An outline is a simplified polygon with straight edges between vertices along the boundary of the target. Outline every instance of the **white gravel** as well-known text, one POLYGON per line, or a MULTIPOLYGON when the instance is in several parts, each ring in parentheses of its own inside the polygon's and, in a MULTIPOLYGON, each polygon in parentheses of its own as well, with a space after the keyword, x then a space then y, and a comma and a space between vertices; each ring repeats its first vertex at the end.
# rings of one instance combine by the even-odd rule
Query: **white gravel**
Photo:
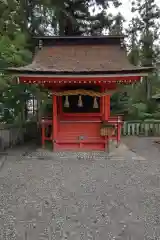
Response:
POLYGON ((150 163, 150 160, 136 154, 130 151, 122 144, 108 159, 104 153, 97 152, 95 153, 52 153, 40 150, 35 151, 25 156, 17 153, 13 156, 8 156, 6 161, 0 173, 0 240, 53 240, 65 239, 74 240, 108 240, 112 239, 123 240, 140 240, 159 239, 160 235, 160 185, 159 164, 158 159, 150 163))

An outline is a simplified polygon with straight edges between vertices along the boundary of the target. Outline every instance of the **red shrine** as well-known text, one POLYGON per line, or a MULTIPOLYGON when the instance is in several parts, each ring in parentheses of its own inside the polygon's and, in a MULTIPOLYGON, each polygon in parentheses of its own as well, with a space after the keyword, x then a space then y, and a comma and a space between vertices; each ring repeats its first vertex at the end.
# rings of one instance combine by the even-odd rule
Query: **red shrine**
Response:
POLYGON ((42 145, 44 148, 46 139, 52 141, 54 151, 69 150, 105 150, 109 140, 116 140, 119 144, 122 124, 122 119, 118 116, 113 116, 110 112, 110 97, 113 92, 119 90, 121 84, 131 84, 139 82, 143 76, 146 76, 152 69, 152 67, 135 67, 129 63, 125 49, 123 36, 112 36, 90 37, 49 37, 33 38, 38 44, 38 48, 35 54, 32 64, 24 67, 16 68, 8 68, 9 72, 18 76, 20 83, 33 84, 37 84, 41 85, 45 88, 49 88, 52 92, 53 100, 53 115, 52 119, 43 118, 41 122, 42 126, 42 145), (48 125, 52 125, 50 136, 46 136, 46 129, 48 125))

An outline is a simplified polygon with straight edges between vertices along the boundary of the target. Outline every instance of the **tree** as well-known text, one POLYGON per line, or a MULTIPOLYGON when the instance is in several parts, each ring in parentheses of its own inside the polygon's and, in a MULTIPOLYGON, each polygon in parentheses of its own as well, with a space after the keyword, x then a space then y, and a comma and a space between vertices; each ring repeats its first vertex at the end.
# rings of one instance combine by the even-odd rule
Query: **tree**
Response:
POLYGON ((124 27, 123 29, 123 24, 125 21, 125 20, 121 13, 119 13, 114 17, 113 18, 113 19, 111 27, 110 34, 115 35, 123 35, 124 27))
MULTIPOLYGON (((135 23, 137 24, 136 28, 132 28, 133 32, 132 37, 135 32, 139 34, 139 39, 138 43, 139 49, 139 62, 144 66, 152 66, 157 60, 158 56, 157 51, 156 42, 159 36, 159 25, 157 21, 157 20, 160 16, 160 10, 155 2, 155 0, 136 0, 132 2, 132 13, 137 14, 137 18, 134 20, 134 24, 133 27, 135 27, 135 23)), ((145 77, 144 81, 146 92, 146 98, 148 101, 151 97, 152 91, 152 86, 151 82, 152 76, 150 76, 146 78, 145 77)))
MULTIPOLYGON (((155 64, 158 60, 160 55, 159 54, 159 46, 157 45, 157 41, 159 37, 158 30, 159 32, 158 26, 159 27, 157 19, 160 15, 160 11, 158 7, 155 3, 155 0, 136 0, 132 2, 132 13, 134 13, 134 17, 132 19, 126 32, 128 35, 127 47, 129 60, 136 66, 142 65, 143 66, 151 66, 155 64)), ((160 80, 158 74, 155 72, 146 77, 145 76, 143 80, 140 84, 133 86, 127 88, 128 95, 130 96, 130 105, 128 114, 133 118, 141 119, 148 118, 153 118, 158 116, 156 111, 159 111, 157 104, 153 101, 152 96, 155 92, 157 92, 160 85, 160 80)))
POLYGON ((139 19, 134 17, 133 17, 126 32, 128 36, 128 42, 127 47, 129 52, 128 57, 131 63, 136 66, 140 64, 140 58, 139 54, 140 56, 139 46, 138 31, 139 19))

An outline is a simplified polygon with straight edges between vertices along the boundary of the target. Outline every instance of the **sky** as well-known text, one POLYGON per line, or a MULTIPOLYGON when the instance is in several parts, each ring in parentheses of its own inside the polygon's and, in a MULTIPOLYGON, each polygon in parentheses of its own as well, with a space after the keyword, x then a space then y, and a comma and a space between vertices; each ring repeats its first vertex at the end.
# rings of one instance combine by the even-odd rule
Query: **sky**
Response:
MULTIPOLYGON (((110 10, 112 14, 117 14, 115 13, 121 12, 125 19, 126 19, 126 24, 125 22, 124 26, 127 26, 128 23, 131 19, 133 15, 131 13, 131 2, 134 0, 121 0, 122 4, 118 9, 113 8, 115 7, 110 7, 110 10)), ((160 7, 160 0, 156 0, 157 5, 160 7)))
POLYGON ((110 10, 112 14, 117 14, 115 13, 121 12, 123 16, 124 16, 127 21, 127 22, 131 20, 132 17, 131 12, 131 1, 133 0, 121 0, 122 4, 119 8, 115 9, 114 7, 110 7, 110 10))

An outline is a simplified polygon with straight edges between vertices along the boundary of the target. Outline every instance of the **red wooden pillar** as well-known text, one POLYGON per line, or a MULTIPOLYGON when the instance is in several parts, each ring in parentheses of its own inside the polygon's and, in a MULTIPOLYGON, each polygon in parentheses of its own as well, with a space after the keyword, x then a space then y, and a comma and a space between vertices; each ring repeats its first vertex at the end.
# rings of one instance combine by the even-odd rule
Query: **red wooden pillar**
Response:
POLYGON ((104 95, 104 120, 108 120, 110 117, 110 95, 106 95, 105 97, 104 95))
POLYGON ((121 138, 121 133, 122 123, 120 123, 121 121, 120 117, 118 115, 117 123, 118 121, 117 128, 117 148, 119 146, 121 138))
POLYGON ((56 144, 58 129, 57 114, 57 96, 53 95, 53 110, 52 125, 52 136, 53 150, 57 149, 56 148, 56 144))
MULTIPOLYGON (((105 97, 104 95, 103 103, 103 107, 104 121, 105 121, 109 120, 110 116, 110 95, 106 95, 105 97)), ((109 137, 107 136, 105 136, 105 143, 106 141, 105 146, 105 148, 108 152, 109 148, 108 150, 109 146, 109 137)))
POLYGON ((46 147, 45 146, 45 123, 42 122, 41 125, 42 137, 41 135, 42 144, 42 148, 46 147))

